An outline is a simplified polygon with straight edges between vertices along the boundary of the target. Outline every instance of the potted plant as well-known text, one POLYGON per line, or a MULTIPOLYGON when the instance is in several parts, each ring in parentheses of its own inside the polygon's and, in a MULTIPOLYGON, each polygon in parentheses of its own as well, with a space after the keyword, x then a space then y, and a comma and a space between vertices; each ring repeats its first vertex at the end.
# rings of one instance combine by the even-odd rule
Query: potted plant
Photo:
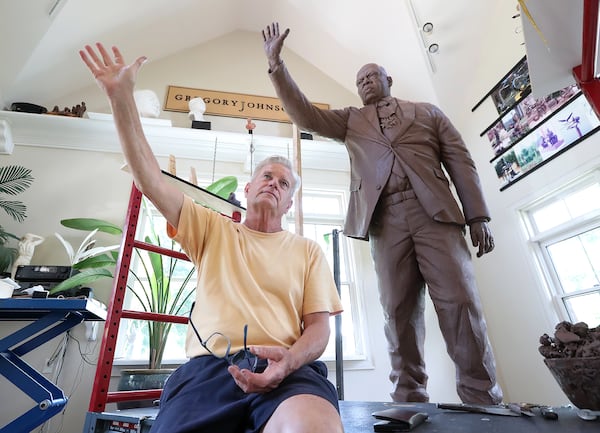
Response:
MULTIPOLYGON (((138 264, 130 269, 127 287, 133 298, 131 309, 148 312, 175 315, 182 315, 190 301, 195 287, 189 283, 193 275, 194 268, 190 265, 182 272, 180 260, 136 248, 134 252, 138 264)), ((55 235, 63 245, 70 261, 73 275, 49 290, 51 295, 55 295, 67 293, 78 294, 82 287, 102 278, 114 278, 113 274, 117 263, 119 245, 101 246, 97 248, 95 236, 99 231, 120 236, 123 232, 121 228, 107 221, 91 218, 75 218, 61 220, 61 225, 75 230, 89 231, 77 249, 56 232, 55 235)), ((147 368, 131 370, 122 370, 119 390, 135 390, 161 387, 172 370, 162 370, 162 361, 167 340, 171 327, 170 323, 134 320, 122 322, 121 330, 126 336, 134 330, 136 336, 142 334, 148 349, 148 359, 147 368)), ((148 202, 144 199, 143 204, 147 217, 143 226, 146 232, 143 238, 144 242, 161 247, 177 249, 175 241, 165 239, 166 235, 161 233, 160 226, 164 224, 164 219, 160 220, 152 211, 148 202)), ((135 402, 119 403, 118 408, 123 409, 141 406, 135 402)))
MULTIPOLYGON (((19 194, 31 186, 31 184, 34 179, 31 175, 31 170, 18 165, 10 165, 8 166, 0 167, 0 194, 12 196, 19 194)), ((10 242, 14 240, 18 241, 20 237, 8 232, 0 225, 0 274, 3 275, 8 272, 17 256, 18 252, 17 248, 10 246, 10 242)), ((26 217, 26 205, 20 201, 11 200, 0 195, 0 208, 10 216, 15 222, 23 222, 26 217)))
POLYGON ((96 247, 96 241, 94 237, 98 232, 102 232, 114 235, 122 235, 122 229, 118 226, 107 221, 91 218, 75 218, 60 220, 61 225, 73 229, 87 231, 91 231, 84 239, 77 250, 57 232, 55 235, 64 247, 71 265, 71 276, 49 290, 51 295, 67 292, 72 292, 79 287, 87 285, 101 278, 113 278, 113 270, 117 261, 119 244, 103 247, 96 247))

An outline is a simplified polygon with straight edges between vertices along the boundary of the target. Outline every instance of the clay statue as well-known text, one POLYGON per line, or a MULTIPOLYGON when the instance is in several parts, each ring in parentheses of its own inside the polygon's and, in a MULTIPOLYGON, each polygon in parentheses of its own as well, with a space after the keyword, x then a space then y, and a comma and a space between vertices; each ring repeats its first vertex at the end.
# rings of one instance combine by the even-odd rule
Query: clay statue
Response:
POLYGON ((346 236, 370 241, 385 319, 385 331, 391 363, 392 397, 394 401, 428 401, 427 380, 423 356, 425 332, 424 308, 426 287, 434 304, 448 353, 455 363, 458 395, 464 403, 495 404, 502 401, 502 392, 496 381, 495 363, 477 290, 470 251, 464 236, 465 224, 469 226, 471 240, 478 257, 493 250, 494 242, 488 223, 490 218, 474 163, 459 133, 442 111, 432 104, 406 101, 390 96, 392 79, 381 66, 369 62, 358 71, 355 84, 364 106, 325 110, 312 105, 292 79, 280 55, 289 30, 279 33, 279 24, 275 23, 263 30, 264 46, 269 66, 269 75, 287 114, 299 128, 344 143, 351 161, 350 199, 343 232, 346 236), (455 185, 462 207, 457 204, 449 185, 455 185))

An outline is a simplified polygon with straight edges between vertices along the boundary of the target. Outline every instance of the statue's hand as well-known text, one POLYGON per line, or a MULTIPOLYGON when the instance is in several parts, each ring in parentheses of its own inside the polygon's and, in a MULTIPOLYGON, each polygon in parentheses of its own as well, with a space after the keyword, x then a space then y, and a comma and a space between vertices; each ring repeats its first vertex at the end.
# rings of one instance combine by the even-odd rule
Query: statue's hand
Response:
POLYGON ((269 62, 270 69, 273 70, 277 65, 281 63, 281 59, 280 55, 282 50, 284 41, 289 33, 289 29, 286 29, 284 33, 280 34, 278 22, 275 22, 266 27, 262 32, 264 43, 264 49, 269 62))
POLYGON ((488 223, 484 221, 474 222, 470 224, 470 234, 473 246, 478 248, 477 257, 480 257, 484 254, 491 252, 494 248, 494 240, 490 229, 488 223))

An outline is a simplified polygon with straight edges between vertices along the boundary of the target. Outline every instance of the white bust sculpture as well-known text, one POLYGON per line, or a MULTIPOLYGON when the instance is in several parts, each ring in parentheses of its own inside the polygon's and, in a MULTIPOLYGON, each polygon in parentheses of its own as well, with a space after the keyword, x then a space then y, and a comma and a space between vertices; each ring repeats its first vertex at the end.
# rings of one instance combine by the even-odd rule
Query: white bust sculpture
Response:
POLYGON ((158 97, 154 91, 145 89, 143 90, 138 90, 134 91, 134 97, 139 113, 141 117, 158 118, 160 114, 161 109, 160 104, 158 97))
POLYGON ((192 120, 199 121, 203 121, 205 120, 203 115, 206 109, 206 105, 202 97, 200 97, 190 99, 189 103, 189 107, 190 111, 188 116, 192 120))

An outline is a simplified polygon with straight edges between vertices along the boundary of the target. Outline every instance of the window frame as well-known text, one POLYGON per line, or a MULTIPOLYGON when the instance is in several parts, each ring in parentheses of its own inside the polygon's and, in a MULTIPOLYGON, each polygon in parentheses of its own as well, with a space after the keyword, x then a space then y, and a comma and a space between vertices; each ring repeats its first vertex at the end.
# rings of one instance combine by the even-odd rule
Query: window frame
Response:
MULTIPOLYGON (((113 364, 118 365, 126 366, 130 365, 135 366, 148 365, 148 346, 146 343, 148 336, 139 337, 145 339, 143 355, 131 358, 126 358, 120 357, 123 343, 122 336, 127 326, 137 327, 139 332, 147 332, 145 320, 137 319, 126 319, 122 318, 119 325, 119 329, 113 364)), ((143 240, 150 222, 150 218, 162 220, 158 224, 164 223, 166 228, 166 220, 160 213, 156 207, 144 196, 145 204, 140 206, 135 238, 139 240, 143 240)), ((137 274, 139 279, 143 282, 147 282, 146 273, 141 270, 142 262, 146 256, 142 253, 143 258, 138 254, 134 252, 130 262, 130 269, 137 274)), ((168 366, 181 364, 188 360, 186 357, 180 358, 168 358, 169 348, 168 344, 162 362, 164 369, 168 366)), ((135 306, 138 302, 129 288, 125 292, 125 296, 123 308, 128 309, 139 310, 135 306)), ((182 337, 185 343, 185 334, 187 325, 175 323, 172 323, 168 339, 172 339, 171 335, 178 328, 183 335, 179 337, 182 337)), ((185 273, 188 267, 192 263, 183 259, 177 259, 177 263, 175 269, 186 267, 185 273)), ((195 288, 197 280, 195 270, 193 269, 193 273, 187 284, 195 288)), ((180 276, 171 276, 171 281, 176 286, 185 279, 180 276)), ((128 284, 139 284, 135 277, 131 276, 131 270, 128 276, 128 284)), ((162 241, 170 243, 165 229, 164 233, 160 233, 162 241)), ((161 246, 165 247, 165 243, 161 246)))
MULTIPOLYGON (((535 212, 595 185, 600 185, 600 170, 596 169, 583 175, 521 207, 519 212, 529 246, 533 254, 544 288, 560 320, 573 322, 577 321, 575 313, 569 308, 569 300, 584 295, 595 293, 600 294, 600 285, 583 288, 568 292, 564 289, 548 248, 555 244, 584 234, 595 229, 600 229, 600 207, 577 216, 544 230, 539 228, 534 219, 535 212)), ((598 324, 592 323, 588 326, 595 326, 598 324)))
MULTIPOLYGON (((367 331, 365 318, 366 310, 362 291, 357 282, 356 270, 357 266, 357 257, 351 240, 342 234, 347 204, 347 192, 343 190, 308 188, 303 190, 303 197, 309 196, 327 195, 338 198, 340 213, 336 215, 326 214, 311 214, 303 207, 303 224, 332 225, 339 227, 339 238, 340 262, 346 262, 343 267, 347 273, 345 281, 340 278, 340 286, 348 286, 349 301, 351 306, 351 320, 353 324, 354 345, 357 350, 353 353, 344 353, 344 366, 348 369, 356 369, 372 367, 366 335, 367 331)), ((335 348, 333 348, 333 356, 328 354, 320 358, 327 363, 335 363, 335 348)), ((332 337, 330 339, 330 344, 335 341, 335 329, 334 316, 331 320, 332 337)), ((288 225, 294 221, 293 207, 286 216, 288 225)), ((325 254, 329 257, 330 251, 324 250, 325 254)))

